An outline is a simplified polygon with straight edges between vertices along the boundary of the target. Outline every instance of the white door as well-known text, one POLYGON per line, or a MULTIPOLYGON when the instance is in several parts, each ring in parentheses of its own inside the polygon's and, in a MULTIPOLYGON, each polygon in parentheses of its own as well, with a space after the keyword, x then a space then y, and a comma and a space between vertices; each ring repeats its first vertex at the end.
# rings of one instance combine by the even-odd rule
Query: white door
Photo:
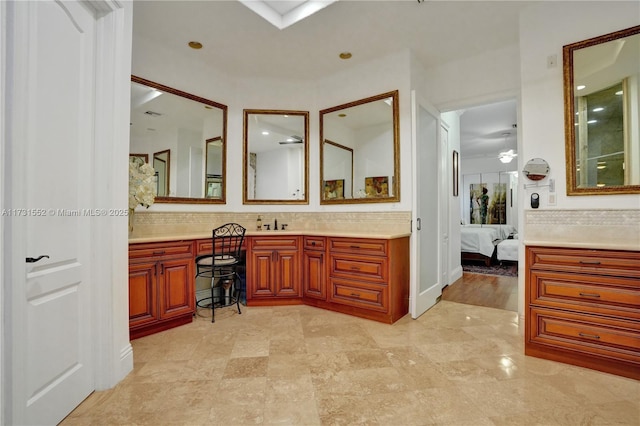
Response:
POLYGON ((441 286, 439 280, 440 254, 439 250, 440 226, 439 215, 441 179, 445 178, 441 174, 440 150, 439 145, 440 120, 439 113, 425 101, 418 98, 412 90, 412 142, 413 180, 414 186, 412 244, 413 257, 411 280, 411 303, 410 310, 413 319, 417 318, 436 303, 441 295, 441 286))
POLYGON ((94 390, 94 369, 92 353, 91 292, 91 234, 89 226, 92 179, 93 127, 94 123, 95 33, 96 23, 93 11, 80 2, 29 1, 7 3, 7 18, 12 24, 8 31, 7 99, 10 105, 7 165, 11 182, 11 191, 7 199, 11 254, 7 254, 10 271, 10 318, 11 382, 10 387, 11 413, 9 417, 12 424, 56 424, 94 390), (36 262, 28 262, 28 258, 41 259, 36 262))

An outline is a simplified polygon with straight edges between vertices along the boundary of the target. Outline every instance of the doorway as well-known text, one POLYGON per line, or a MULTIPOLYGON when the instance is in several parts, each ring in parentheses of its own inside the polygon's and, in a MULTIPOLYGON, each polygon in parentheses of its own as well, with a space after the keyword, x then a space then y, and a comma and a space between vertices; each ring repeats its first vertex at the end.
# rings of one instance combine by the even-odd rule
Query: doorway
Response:
POLYGON ((518 239, 518 214, 517 105, 515 98, 467 107, 454 112, 459 116, 460 140, 459 180, 460 184, 458 200, 460 212, 460 241, 462 277, 443 290, 443 299, 464 303, 517 311, 518 277, 517 257, 518 245, 512 241, 499 246, 502 241, 518 239), (506 256, 502 246, 510 248, 506 256))

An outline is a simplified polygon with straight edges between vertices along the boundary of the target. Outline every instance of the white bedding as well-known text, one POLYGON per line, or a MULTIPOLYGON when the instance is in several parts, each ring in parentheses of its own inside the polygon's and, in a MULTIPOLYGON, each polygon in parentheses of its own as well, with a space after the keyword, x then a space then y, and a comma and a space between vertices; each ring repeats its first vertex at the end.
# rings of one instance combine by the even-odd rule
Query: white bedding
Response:
POLYGON ((500 242, 497 247, 497 259, 500 261, 513 261, 517 262, 518 258, 519 240, 515 239, 508 239, 500 242))
POLYGON ((515 227, 511 225, 503 224, 468 224, 463 226, 465 228, 483 228, 492 229, 496 230, 497 234, 497 238, 502 239, 507 239, 511 235, 515 234, 517 231, 515 227))
POLYGON ((492 227, 461 226, 461 252, 479 253, 490 258, 492 256, 495 248, 493 241, 499 238, 498 230, 492 227))

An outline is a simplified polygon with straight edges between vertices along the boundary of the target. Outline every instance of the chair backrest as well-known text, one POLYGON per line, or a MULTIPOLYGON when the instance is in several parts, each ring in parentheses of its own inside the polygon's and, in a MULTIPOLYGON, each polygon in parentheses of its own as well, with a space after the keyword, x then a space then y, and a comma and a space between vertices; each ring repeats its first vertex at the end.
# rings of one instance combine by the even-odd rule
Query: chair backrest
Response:
POLYGON ((236 223, 228 223, 213 230, 212 236, 213 252, 214 258, 218 256, 233 256, 239 261, 245 233, 245 228, 236 223))

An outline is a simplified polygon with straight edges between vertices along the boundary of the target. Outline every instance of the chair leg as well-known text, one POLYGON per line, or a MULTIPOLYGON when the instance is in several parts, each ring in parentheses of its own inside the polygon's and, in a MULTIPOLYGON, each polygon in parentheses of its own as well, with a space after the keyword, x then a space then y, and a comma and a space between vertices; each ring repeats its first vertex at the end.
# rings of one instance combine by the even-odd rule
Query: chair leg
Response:
POLYGON ((239 315, 240 314, 241 314, 240 306, 239 302, 241 293, 241 281, 239 275, 236 273, 234 273, 234 287, 235 285, 234 291, 236 299, 236 303, 239 315))
POLYGON ((212 323, 216 322, 215 321, 215 299, 214 294, 215 288, 214 283, 215 285, 215 279, 216 278, 212 277, 211 282, 211 301, 212 319, 212 323))

